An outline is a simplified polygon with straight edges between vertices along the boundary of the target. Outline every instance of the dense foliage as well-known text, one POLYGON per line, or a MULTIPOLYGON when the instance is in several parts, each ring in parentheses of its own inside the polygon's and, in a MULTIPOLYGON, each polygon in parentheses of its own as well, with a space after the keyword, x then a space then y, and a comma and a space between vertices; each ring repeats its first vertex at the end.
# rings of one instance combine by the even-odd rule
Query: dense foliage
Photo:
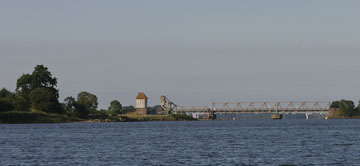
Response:
POLYGON ((77 96, 77 104, 79 104, 83 106, 89 113, 94 113, 96 110, 98 105, 97 96, 88 92, 82 91, 84 92, 80 92, 77 96))
POLYGON ((350 117, 354 115, 355 114, 360 113, 360 102, 359 100, 359 105, 355 108, 354 102, 349 100, 342 100, 340 101, 335 101, 331 103, 330 108, 335 108, 339 110, 340 115, 350 117))
POLYGON ((70 96, 70 97, 65 98, 64 101, 63 105, 65 110, 66 114, 70 116, 74 116, 76 113, 76 107, 75 109, 76 102, 75 98, 70 96))
POLYGON ((71 121, 75 121, 78 119, 70 119, 65 116, 58 114, 49 114, 42 112, 33 112, 15 111, 12 111, 8 112, 4 112, 0 113, 0 121, 3 123, 58 123, 71 121))
POLYGON ((22 111, 28 111, 32 108, 40 111, 52 113, 61 113, 62 109, 58 100, 59 96, 57 88, 56 90, 57 82, 57 78, 53 77, 51 73, 47 70, 49 69, 43 65, 37 65, 32 73, 33 74, 24 74, 17 80, 16 89, 17 103, 16 101, 17 110, 22 111))
POLYGON ((10 91, 6 90, 8 89, 2 88, 4 89, 0 90, 0 112, 4 112, 13 110, 15 107, 15 94, 10 92, 10 91))
POLYGON ((113 113, 114 114, 120 114, 122 109, 122 106, 120 102, 116 100, 113 100, 110 104, 109 109, 108 107, 109 112, 113 113))
POLYGON ((59 113, 59 114, 63 113, 63 108, 62 110, 61 106, 58 101, 58 97, 56 94, 55 89, 43 87, 42 87, 34 89, 30 93, 30 100, 33 108, 39 111, 51 113, 59 113))

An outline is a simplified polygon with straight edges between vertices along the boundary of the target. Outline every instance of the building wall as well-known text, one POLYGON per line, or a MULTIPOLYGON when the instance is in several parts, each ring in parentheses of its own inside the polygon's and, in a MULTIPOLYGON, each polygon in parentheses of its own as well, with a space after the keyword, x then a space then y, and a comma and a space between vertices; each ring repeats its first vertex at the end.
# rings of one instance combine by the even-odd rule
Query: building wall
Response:
POLYGON ((137 108, 136 110, 136 114, 139 115, 146 115, 147 113, 147 109, 145 108, 137 108))
POLYGON ((147 108, 147 103, 146 99, 136 99, 136 108, 147 108))
POLYGON ((147 113, 147 100, 145 99, 136 99, 136 114, 141 115, 146 115, 147 113))

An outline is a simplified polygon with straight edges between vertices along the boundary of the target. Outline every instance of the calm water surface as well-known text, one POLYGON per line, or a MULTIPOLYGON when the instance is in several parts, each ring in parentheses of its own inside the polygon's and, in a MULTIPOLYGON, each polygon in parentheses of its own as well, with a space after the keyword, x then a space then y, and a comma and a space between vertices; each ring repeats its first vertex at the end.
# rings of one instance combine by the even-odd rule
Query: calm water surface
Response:
POLYGON ((168 122, 110 123, 78 123, 56 124, 22 124, 10 125, 6 124, 0 125, 0 165, 128 165, 287 165, 360 165, 360 120, 305 120, 301 119, 279 120, 252 119, 247 120, 225 121, 168 122))

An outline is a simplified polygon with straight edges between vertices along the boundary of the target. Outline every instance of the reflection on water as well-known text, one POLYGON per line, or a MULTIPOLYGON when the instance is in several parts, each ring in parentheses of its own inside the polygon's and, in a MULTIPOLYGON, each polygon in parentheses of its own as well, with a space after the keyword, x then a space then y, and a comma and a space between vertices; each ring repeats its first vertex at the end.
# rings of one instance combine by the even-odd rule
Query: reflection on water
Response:
POLYGON ((86 123, 7 125, 0 125, 0 165, 280 165, 284 164, 303 165, 354 165, 360 163, 359 153, 360 149, 358 145, 360 138, 360 120, 345 120, 287 119, 279 120, 257 119, 242 119, 244 120, 226 121, 167 122, 117 123, 86 123))

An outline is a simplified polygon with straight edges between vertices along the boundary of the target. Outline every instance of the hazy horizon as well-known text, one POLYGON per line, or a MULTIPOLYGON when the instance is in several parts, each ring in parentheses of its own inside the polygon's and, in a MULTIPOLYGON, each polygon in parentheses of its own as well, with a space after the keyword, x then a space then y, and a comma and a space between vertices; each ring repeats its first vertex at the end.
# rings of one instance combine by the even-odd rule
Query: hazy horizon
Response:
POLYGON ((144 92, 149 98, 149 106, 158 105, 160 96, 165 95, 178 105, 209 105, 214 101, 293 101, 312 100, 329 101, 343 99, 360 100, 357 89, 360 84, 360 78, 355 76, 360 72, 360 22, 358 21, 360 1, 334 1, 330 0, 308 1, 288 1, 284 0, 268 1, 211 1, 207 0, 191 1, 83 1, 0 1, 0 80, 0 85, 14 92, 17 79, 24 73, 31 73, 36 64, 44 64, 57 79, 61 103, 66 96, 75 96, 82 91, 88 91, 98 96, 100 108, 107 108, 112 100, 118 100, 124 105, 135 105, 135 98, 138 92, 144 92))

